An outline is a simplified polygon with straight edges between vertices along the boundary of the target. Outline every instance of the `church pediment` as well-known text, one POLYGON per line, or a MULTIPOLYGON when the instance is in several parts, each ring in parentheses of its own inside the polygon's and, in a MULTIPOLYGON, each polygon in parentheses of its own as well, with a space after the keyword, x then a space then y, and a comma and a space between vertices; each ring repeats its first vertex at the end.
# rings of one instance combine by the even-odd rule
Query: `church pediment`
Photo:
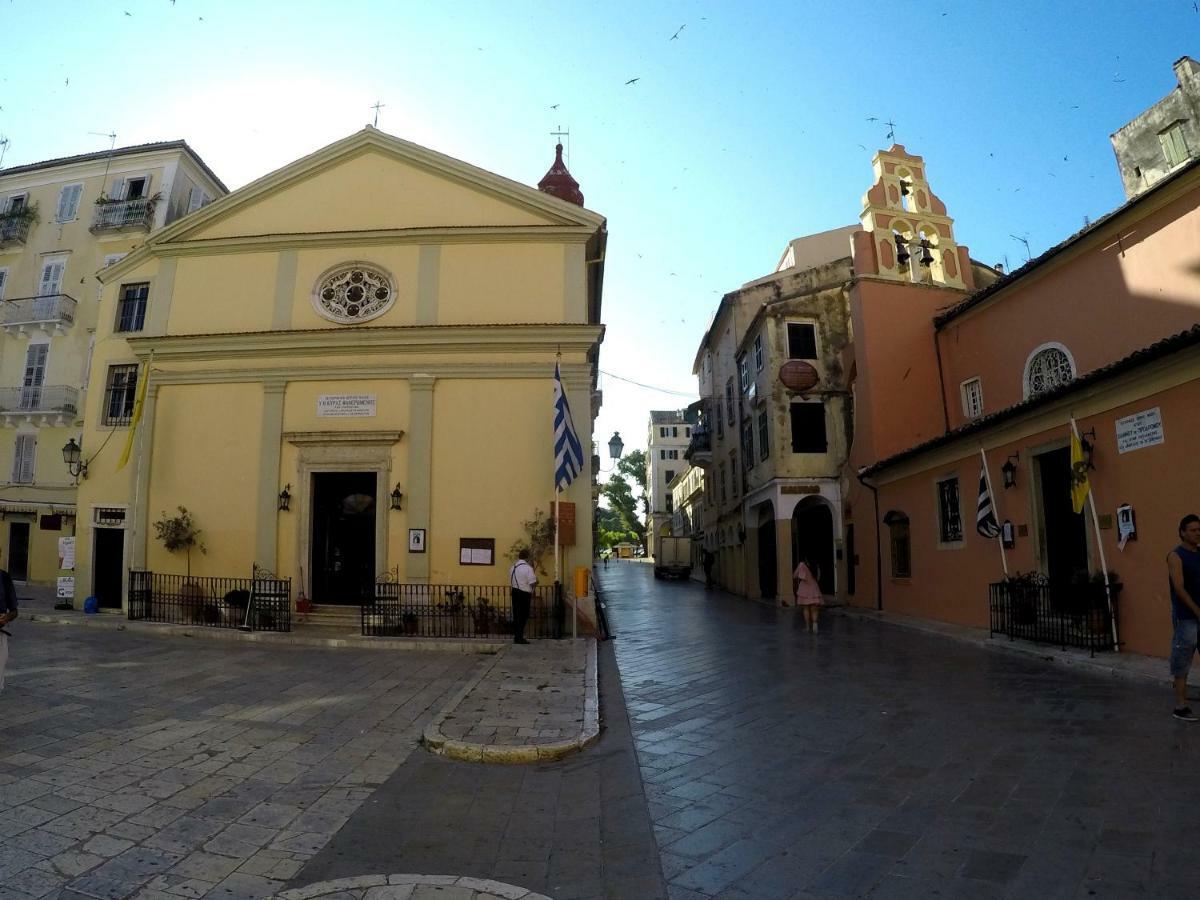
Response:
POLYGON ((251 183, 155 235, 147 244, 163 248, 170 244, 206 240, 233 240, 271 235, 296 235, 420 229, 578 227, 593 229, 603 224, 603 217, 526 186, 446 156, 368 128, 251 183))

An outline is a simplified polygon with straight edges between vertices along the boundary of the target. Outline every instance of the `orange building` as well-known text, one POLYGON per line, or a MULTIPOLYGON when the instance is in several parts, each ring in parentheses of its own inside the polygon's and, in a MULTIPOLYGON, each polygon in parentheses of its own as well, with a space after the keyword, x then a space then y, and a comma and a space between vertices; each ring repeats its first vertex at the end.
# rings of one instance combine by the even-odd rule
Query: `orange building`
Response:
POLYGON ((844 486, 845 599, 852 604, 977 627, 1053 643, 1166 656, 1171 626, 1164 556, 1178 541, 1175 527, 1183 514, 1200 511, 1194 466, 1200 427, 1200 160, 1191 161, 1111 213, 1010 274, 985 285, 955 236, 945 209, 927 187, 923 161, 897 146, 875 156, 876 182, 865 198, 861 232, 853 235, 855 279, 850 298, 854 340, 846 352, 855 409, 853 438, 844 486), (1001 536, 987 538, 976 529, 985 459, 988 491, 1001 536), (1085 475, 1092 495, 1079 513, 1072 502, 1072 484, 1085 475), (1071 458, 1072 421, 1081 438, 1075 466, 1071 458), (1113 572, 1106 590, 1102 572, 1113 572))

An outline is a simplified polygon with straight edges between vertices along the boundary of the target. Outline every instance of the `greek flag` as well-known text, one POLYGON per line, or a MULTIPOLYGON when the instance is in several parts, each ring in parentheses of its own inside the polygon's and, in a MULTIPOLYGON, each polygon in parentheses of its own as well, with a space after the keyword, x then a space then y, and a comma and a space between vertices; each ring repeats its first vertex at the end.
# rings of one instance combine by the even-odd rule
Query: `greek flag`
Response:
POLYGON ((980 484, 977 508, 976 527, 979 534, 985 538, 994 539, 1000 535, 1000 527, 995 516, 993 504, 987 481, 986 470, 981 467, 980 484))
POLYGON ((556 463, 556 489, 565 490, 580 472, 583 465, 583 450, 574 426, 565 391, 561 379, 559 365, 556 361, 555 371, 554 432, 556 463))

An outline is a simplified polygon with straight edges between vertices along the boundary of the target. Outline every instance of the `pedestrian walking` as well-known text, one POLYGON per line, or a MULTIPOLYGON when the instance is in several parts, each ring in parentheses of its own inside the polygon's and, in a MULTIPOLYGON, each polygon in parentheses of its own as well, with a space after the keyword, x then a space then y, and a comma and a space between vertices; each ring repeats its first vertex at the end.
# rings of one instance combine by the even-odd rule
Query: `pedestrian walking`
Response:
POLYGON ((802 609, 806 625, 811 633, 817 633, 819 629, 819 608, 823 601, 823 596, 814 569, 820 570, 814 564, 810 566, 807 560, 802 560, 797 566, 793 574, 793 589, 796 605, 802 609))
POLYGON ((10 575, 6 569, 0 568, 0 691, 2 691, 5 683, 5 673, 8 657, 8 641, 10 634, 5 627, 18 616, 18 600, 14 584, 10 575))
POLYGON ((706 589, 710 589, 714 586, 713 571, 715 563, 715 554, 705 547, 702 551, 702 565, 705 576, 705 585, 706 589))
POLYGON ((607 570, 609 563, 609 559, 611 555, 611 552, 606 552, 608 553, 603 554, 603 559, 604 569, 607 570))
POLYGON ((523 635, 529 618, 534 587, 537 583, 536 573, 529 561, 529 550, 524 548, 519 551, 517 560, 511 568, 509 573, 513 614, 514 634, 514 644, 529 644, 523 635))
POLYGON ((1188 722, 1200 721, 1187 704, 1187 679, 1198 644, 1198 629, 1200 625, 1200 516, 1190 514, 1183 517, 1179 525, 1180 544, 1167 554, 1173 630, 1170 664, 1175 694, 1174 718, 1188 722))

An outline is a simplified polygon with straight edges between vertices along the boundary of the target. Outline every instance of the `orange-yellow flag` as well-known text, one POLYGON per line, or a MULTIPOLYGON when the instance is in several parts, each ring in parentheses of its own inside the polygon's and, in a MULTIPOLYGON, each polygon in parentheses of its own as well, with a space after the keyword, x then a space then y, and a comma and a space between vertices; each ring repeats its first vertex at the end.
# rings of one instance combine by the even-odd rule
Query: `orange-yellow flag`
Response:
POLYGON ((1088 476, 1088 468, 1079 437, 1073 431, 1071 436, 1070 455, 1071 485, 1071 495, 1073 508, 1075 513, 1081 513, 1090 490, 1090 484, 1088 476))
POLYGON ((138 426, 142 415, 149 377, 150 368, 152 357, 139 370, 139 379, 134 406, 131 418, 125 446, 116 466, 118 471, 126 465, 131 454, 138 426))

